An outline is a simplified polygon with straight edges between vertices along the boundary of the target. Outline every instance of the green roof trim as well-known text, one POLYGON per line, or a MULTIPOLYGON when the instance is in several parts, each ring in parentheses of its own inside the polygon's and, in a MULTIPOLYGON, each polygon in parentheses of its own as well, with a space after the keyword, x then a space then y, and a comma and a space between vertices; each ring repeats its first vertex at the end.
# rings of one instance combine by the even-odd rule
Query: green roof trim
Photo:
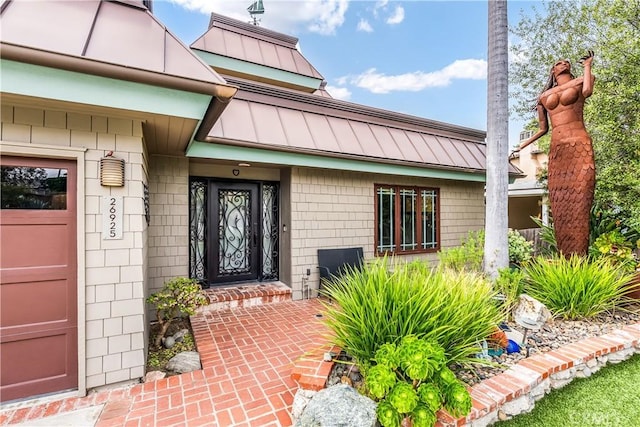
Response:
POLYGON ((242 162, 268 163, 280 165, 308 167, 371 173, 464 181, 479 182, 485 182, 485 173, 477 173, 437 169, 404 165, 389 164, 367 161, 323 156, 304 153, 296 153, 262 149, 196 141, 192 141, 187 149, 186 156, 196 158, 204 158, 242 162))
POLYGON ((8 93, 92 105, 201 120, 205 114, 212 97, 207 95, 160 87, 58 69, 2 59, 0 63, 2 74, 0 89, 3 93, 8 93))
POLYGON ((261 77, 267 79, 286 83, 315 90, 319 89, 322 80, 317 78, 302 75, 291 72, 228 57, 196 49, 192 49, 201 59, 214 68, 220 68, 235 71, 243 74, 261 77))

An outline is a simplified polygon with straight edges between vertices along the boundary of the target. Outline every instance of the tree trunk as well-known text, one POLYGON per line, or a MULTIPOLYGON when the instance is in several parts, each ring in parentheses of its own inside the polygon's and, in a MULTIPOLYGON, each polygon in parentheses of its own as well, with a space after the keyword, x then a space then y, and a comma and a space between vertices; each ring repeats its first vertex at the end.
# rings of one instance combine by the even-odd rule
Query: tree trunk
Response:
POLYGON ((508 243, 507 239, 508 225, 508 66, 508 33, 507 0, 488 0, 488 83, 487 106, 486 206, 485 227, 484 270, 487 275, 493 278, 497 277, 498 269, 508 267, 508 243))

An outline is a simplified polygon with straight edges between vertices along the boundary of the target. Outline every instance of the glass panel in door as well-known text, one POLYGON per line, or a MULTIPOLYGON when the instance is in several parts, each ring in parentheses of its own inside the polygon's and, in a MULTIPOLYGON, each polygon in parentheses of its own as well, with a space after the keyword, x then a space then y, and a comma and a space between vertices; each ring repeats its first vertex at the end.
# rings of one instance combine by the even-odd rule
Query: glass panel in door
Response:
POLYGON ((258 184, 232 183, 214 183, 213 188, 213 218, 217 218, 217 227, 212 227, 212 231, 218 235, 210 241, 216 242, 213 246, 213 261, 214 265, 213 278, 214 283, 226 283, 239 281, 256 280, 258 276, 258 262, 260 253, 258 246, 258 234, 260 230, 259 217, 260 219, 258 184))

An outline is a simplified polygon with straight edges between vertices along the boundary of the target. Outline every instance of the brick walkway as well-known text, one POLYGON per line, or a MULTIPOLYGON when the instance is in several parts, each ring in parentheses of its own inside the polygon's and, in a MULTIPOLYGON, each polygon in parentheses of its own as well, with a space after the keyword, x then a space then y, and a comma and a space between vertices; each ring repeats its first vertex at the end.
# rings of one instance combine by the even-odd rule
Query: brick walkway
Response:
POLYGON ((202 314, 192 317, 192 325, 203 364, 203 370, 116 390, 104 391, 81 398, 69 398, 28 407, 0 410, 0 425, 14 424, 104 403, 106 404, 97 422, 96 427, 123 426, 286 426, 291 425, 290 410, 297 384, 291 379, 293 362, 316 344, 323 341, 317 338, 327 331, 315 315, 321 311, 321 304, 315 299, 304 301, 292 301, 202 314))

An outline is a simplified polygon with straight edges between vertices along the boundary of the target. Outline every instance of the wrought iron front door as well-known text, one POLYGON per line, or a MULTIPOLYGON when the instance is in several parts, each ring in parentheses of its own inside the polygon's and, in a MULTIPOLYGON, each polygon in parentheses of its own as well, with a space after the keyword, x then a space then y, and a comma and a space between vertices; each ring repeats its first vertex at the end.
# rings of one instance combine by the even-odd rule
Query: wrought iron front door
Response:
POLYGON ((260 249, 259 250, 260 224, 259 185, 252 183, 223 183, 217 182, 212 184, 211 211, 213 215, 212 220, 217 221, 217 225, 211 228, 211 233, 216 233, 209 241, 214 242, 211 253, 213 267, 212 276, 213 282, 224 283, 257 280, 259 271, 260 249))

